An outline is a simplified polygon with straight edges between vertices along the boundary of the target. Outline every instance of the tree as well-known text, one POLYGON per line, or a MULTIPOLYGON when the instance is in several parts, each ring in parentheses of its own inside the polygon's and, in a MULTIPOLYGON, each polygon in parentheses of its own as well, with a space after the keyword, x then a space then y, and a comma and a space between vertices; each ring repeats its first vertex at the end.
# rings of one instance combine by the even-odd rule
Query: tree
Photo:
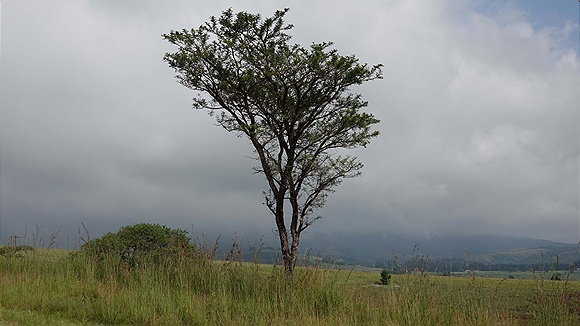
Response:
POLYGON ((269 187, 264 194, 265 204, 274 217, 281 246, 282 256, 286 275, 291 279, 297 256, 300 234, 321 216, 311 216, 315 210, 323 206, 329 193, 346 178, 358 177, 363 164, 354 156, 339 155, 338 150, 365 146, 379 133, 370 127, 380 121, 370 114, 359 111, 368 105, 360 95, 348 91, 351 86, 382 77, 381 65, 360 64, 355 56, 340 56, 331 42, 312 44, 309 49, 289 42, 291 38, 286 32, 294 26, 285 24, 283 19, 288 9, 277 11, 273 17, 262 19, 260 15, 244 12, 235 13, 229 8, 218 18, 213 16, 197 29, 174 31, 162 36, 178 48, 177 52, 165 54, 164 59, 176 72, 179 83, 188 88, 200 92, 193 102, 193 108, 207 110, 217 118, 217 123, 227 130, 250 140, 259 163, 255 171, 264 175, 269 187), (285 203, 289 204, 289 226, 285 214, 285 203))
POLYGON ((389 284, 391 279, 391 275, 387 269, 383 269, 381 272, 380 277, 380 283, 383 285, 387 285, 389 284))

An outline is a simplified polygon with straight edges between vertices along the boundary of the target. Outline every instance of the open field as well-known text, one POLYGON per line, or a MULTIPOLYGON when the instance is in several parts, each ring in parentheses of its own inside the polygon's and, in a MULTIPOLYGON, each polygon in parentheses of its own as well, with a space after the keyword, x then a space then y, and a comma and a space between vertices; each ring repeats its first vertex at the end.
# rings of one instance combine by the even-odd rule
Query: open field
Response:
POLYGON ((440 277, 419 272, 403 275, 394 275, 389 286, 376 285, 380 271, 331 270, 310 267, 296 269, 294 282, 287 283, 280 266, 250 264, 233 261, 211 261, 201 256, 192 258, 177 256, 157 264, 144 263, 131 269, 113 262, 101 262, 64 250, 37 249, 16 255, 0 256, 0 325, 100 325, 123 324, 156 325, 207 324, 213 325, 236 324, 270 325, 274 324, 297 325, 512 325, 575 325, 580 323, 580 282, 566 281, 566 275, 562 275, 562 281, 550 281, 546 275, 531 275, 533 279, 486 278, 484 273, 460 277, 440 277))

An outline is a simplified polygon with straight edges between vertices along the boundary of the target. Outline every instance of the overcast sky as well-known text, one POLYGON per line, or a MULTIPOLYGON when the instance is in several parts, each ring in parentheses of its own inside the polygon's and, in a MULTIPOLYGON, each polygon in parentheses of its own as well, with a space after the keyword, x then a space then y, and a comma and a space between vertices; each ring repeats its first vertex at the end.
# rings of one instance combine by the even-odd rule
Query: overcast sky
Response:
POLYGON ((38 225, 45 236, 60 229, 58 243, 64 246, 77 243, 78 229, 83 222, 93 237, 138 222, 159 223, 207 234, 273 236, 274 220, 262 203, 266 182, 262 176, 253 174, 250 143, 214 125, 214 118, 191 108, 191 99, 197 94, 176 83, 174 73, 162 59, 164 53, 177 50, 160 37, 171 30, 196 27, 229 7, 271 16, 276 9, 291 7, 285 21, 294 24, 292 41, 307 46, 313 42, 333 41, 342 55, 355 54, 363 62, 384 64, 384 78, 356 88, 370 104, 367 109, 382 121, 377 127, 381 134, 366 149, 351 151, 365 163, 361 178, 346 180, 328 200, 321 220, 307 230, 309 237, 318 232, 348 232, 381 231, 430 236, 456 233, 513 235, 574 243, 579 241, 579 166, 580 78, 578 0, 467 1, 437 0, 182 1, 10 0, 1 2, 0 127, 0 241, 4 242, 12 234, 32 236, 38 225))

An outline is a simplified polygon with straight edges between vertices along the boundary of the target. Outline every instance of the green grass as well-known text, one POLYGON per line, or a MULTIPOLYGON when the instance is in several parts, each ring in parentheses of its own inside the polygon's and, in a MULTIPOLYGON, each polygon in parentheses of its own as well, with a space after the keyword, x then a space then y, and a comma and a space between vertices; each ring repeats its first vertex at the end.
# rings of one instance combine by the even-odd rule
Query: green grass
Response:
POLYGON ((393 276, 390 286, 378 286, 380 272, 323 269, 311 267, 297 268, 293 284, 286 283, 281 266, 250 264, 237 262, 211 261, 202 255, 169 257, 159 265, 144 261, 136 268, 130 270, 112 258, 103 262, 62 250, 37 249, 8 257, 0 256, 0 325, 109 325, 128 324, 151 325, 223 325, 227 324, 258 325, 493 325, 501 324, 572 325, 580 323, 580 282, 552 281, 543 277, 532 279, 507 279, 476 277, 443 277, 418 273, 393 276))

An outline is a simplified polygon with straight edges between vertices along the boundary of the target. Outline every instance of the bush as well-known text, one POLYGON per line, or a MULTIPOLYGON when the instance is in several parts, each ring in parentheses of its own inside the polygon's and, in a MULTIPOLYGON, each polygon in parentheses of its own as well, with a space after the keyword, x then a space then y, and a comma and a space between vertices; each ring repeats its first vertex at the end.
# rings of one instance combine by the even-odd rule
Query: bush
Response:
POLYGON ((0 247, 0 255, 7 257, 17 256, 21 253, 25 253, 26 251, 30 251, 35 250, 30 246, 3 246, 5 247, 0 247))
POLYGON ((179 252, 183 253, 192 252, 194 248, 190 243, 190 239, 187 235, 187 231, 180 229, 173 229, 157 224, 140 223, 132 226, 125 226, 115 233, 108 233, 99 238, 91 240, 81 246, 81 252, 102 259, 106 257, 117 257, 129 267, 134 267, 139 259, 149 258, 158 261, 163 257, 167 257, 179 252))
POLYGON ((387 285, 389 284, 391 279, 391 275, 387 269, 384 269, 381 271, 380 282, 383 285, 387 285))

